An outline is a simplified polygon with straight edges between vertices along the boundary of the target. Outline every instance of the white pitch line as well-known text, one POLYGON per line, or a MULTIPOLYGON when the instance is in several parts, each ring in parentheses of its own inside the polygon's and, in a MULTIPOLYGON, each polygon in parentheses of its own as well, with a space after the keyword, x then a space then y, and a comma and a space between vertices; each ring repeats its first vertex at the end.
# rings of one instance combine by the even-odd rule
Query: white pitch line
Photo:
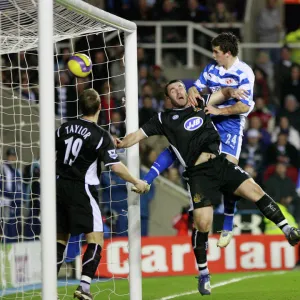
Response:
MULTIPOLYGON (((211 286, 212 289, 215 288, 227 285, 245 280, 254 278, 265 277, 271 275, 280 275, 286 273, 285 271, 279 271, 277 272, 261 274, 248 275, 248 276, 234 278, 229 280, 220 282, 212 285, 211 286)), ((200 293, 199 292, 198 290, 193 290, 193 291, 177 294, 172 295, 157 299, 155 300, 167 300, 176 298, 188 295, 200 293)))

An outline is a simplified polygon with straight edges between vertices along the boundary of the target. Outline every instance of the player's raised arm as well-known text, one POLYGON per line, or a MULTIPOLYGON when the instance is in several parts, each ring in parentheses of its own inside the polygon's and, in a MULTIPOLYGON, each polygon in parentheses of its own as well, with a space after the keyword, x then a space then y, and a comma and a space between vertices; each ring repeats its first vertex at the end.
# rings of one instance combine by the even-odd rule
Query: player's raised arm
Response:
POLYGON ((153 164, 148 172, 144 177, 143 180, 145 180, 148 184, 152 184, 155 178, 159 176, 165 170, 172 165, 172 164, 176 159, 175 153, 169 149, 171 148, 167 148, 162 152, 159 155, 156 160, 153 164))
POLYGON ((147 137, 144 132, 140 129, 135 132, 131 133, 125 137, 125 138, 121 140, 117 139, 116 142, 117 142, 116 144, 117 148, 126 148, 130 147, 134 145, 140 141, 146 138, 148 138, 147 137))
POLYGON ((121 140, 117 139, 116 142, 116 147, 119 148, 127 148, 150 136, 155 135, 163 135, 163 132, 161 123, 160 119, 161 117, 161 113, 159 113, 155 115, 138 130, 137 131, 126 136, 125 138, 121 140))
POLYGON ((207 104, 212 105, 217 105, 222 103, 231 98, 233 98, 237 100, 241 100, 247 97, 248 97, 248 93, 246 90, 242 89, 235 89, 230 87, 226 87, 212 94, 211 95, 207 104))

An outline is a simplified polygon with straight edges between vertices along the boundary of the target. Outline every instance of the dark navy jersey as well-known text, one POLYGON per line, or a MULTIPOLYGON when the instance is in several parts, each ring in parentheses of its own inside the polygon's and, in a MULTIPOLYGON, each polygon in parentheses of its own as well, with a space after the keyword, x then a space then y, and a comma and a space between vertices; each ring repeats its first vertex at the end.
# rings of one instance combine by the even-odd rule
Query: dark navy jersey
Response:
MULTIPOLYGON (((199 108, 188 107, 181 109, 172 109, 161 112, 156 115, 141 127, 141 129, 146 136, 159 135, 164 135, 168 140, 174 152, 181 163, 185 167, 192 167, 202 152, 206 152, 215 154, 219 154, 220 137, 209 115, 206 115, 203 109, 199 108)), ((205 95, 205 101, 207 104, 210 95, 205 95)))
POLYGON ((119 163, 118 157, 112 138, 109 133, 94 123, 83 119, 76 119, 62 124, 56 131, 56 174, 63 178, 82 181, 90 185, 98 185, 101 168, 100 165, 102 161, 106 166, 119 163))

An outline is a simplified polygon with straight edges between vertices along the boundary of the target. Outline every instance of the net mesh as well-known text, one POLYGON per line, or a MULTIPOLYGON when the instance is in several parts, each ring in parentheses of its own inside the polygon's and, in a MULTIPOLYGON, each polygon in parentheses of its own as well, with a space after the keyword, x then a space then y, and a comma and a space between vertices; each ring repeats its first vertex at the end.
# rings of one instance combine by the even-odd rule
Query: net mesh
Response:
MULTIPOLYGON (((1 20, 0 37, 1 41, 0 54, 7 53, 17 52, 26 50, 36 48, 38 44, 38 1, 30 0, 19 0, 13 1, 0 1, 1 20)), ((114 28, 90 19, 89 17, 77 12, 69 10, 55 2, 53 16, 54 20, 53 37, 54 42, 58 42, 70 38, 97 32, 105 32, 114 30, 114 28)))
MULTIPOLYGON (((0 293, 2 299, 40 299, 41 277, 40 234, 41 230, 40 215, 40 200, 39 129, 39 109, 38 56, 37 50, 38 36, 37 1, 6 1, 0 3, 0 37, 1 41, 0 86, 0 204, 0 293)), ((94 88, 100 93, 102 108, 98 123, 114 135, 121 137, 125 135, 125 79, 123 35, 120 31, 109 32, 112 28, 55 4, 54 15, 54 42, 55 55, 53 59, 55 70, 55 104, 56 126, 80 115, 78 108, 78 97, 85 88, 94 88), (75 78, 67 69, 68 58, 75 52, 84 53, 91 57, 93 64, 92 72, 88 78, 75 78)), ((125 182, 108 170, 104 170, 101 176, 101 188, 99 188, 99 201, 104 222, 105 240, 101 263, 98 269, 93 290, 94 297, 98 295, 107 300, 112 294, 118 295, 114 280, 119 277, 126 278, 129 269, 127 261, 122 262, 114 261, 114 253, 121 248, 123 252, 128 253, 127 239, 114 246, 114 237, 127 236, 127 192, 125 182)), ((73 298, 74 285, 78 284, 81 270, 81 259, 84 249, 85 239, 83 235, 71 238, 66 254, 65 262, 59 275, 59 286, 58 295, 64 299, 73 298)))

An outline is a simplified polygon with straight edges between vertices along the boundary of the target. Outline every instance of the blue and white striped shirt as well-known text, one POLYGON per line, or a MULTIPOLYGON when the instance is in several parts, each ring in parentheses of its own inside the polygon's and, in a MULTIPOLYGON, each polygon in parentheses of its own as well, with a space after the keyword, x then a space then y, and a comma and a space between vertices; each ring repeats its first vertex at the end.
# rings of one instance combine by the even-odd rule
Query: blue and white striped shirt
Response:
MULTIPOLYGON (((237 58, 233 65, 228 70, 221 66, 220 66, 215 62, 208 64, 200 75, 198 79, 193 85, 200 91, 206 87, 213 93, 219 90, 223 87, 230 87, 243 89, 248 91, 249 97, 240 101, 250 106, 250 110, 243 115, 247 116, 253 108, 254 104, 253 99, 253 89, 255 77, 253 72, 251 68, 245 63, 241 61, 237 58)), ((230 106, 236 103, 236 100, 230 99, 225 102, 218 107, 223 107, 230 106)))
MULTIPOLYGON (((245 123, 245 119, 252 110, 254 106, 253 95, 253 90, 255 77, 251 68, 245 63, 236 58, 236 60, 232 66, 228 70, 223 67, 218 65, 215 61, 207 65, 199 77, 194 83, 194 86, 201 92, 204 88, 208 88, 212 94, 224 87, 240 88, 246 90, 249 96, 241 101, 250 107, 249 111, 238 116, 237 115, 221 116, 212 116, 215 124, 220 123, 221 127, 217 126, 218 130, 222 128, 227 131, 233 131, 238 134, 241 134, 245 123)), ((219 108, 231 106, 235 104, 237 100, 229 99, 218 106, 219 108)))

